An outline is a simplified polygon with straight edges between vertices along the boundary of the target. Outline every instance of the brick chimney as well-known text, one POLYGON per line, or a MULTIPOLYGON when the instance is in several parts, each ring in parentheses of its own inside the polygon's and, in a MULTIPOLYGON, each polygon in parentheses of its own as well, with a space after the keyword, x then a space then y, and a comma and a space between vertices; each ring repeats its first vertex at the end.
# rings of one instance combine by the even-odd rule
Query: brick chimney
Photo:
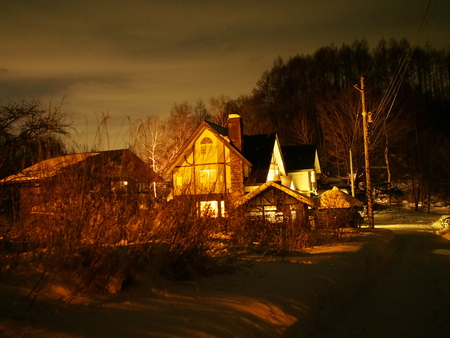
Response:
MULTIPOLYGON (((244 171, 243 164, 240 158, 239 159, 237 154, 231 153, 230 158, 231 180, 230 191, 232 198, 235 201, 244 195, 244 171)), ((243 132, 242 121, 241 117, 237 114, 230 114, 228 121, 228 136, 231 142, 238 150, 242 152, 243 148, 243 132)))
POLYGON ((228 120, 228 136, 231 142, 235 147, 241 151, 243 150, 243 131, 242 120, 239 114, 230 114, 228 120))

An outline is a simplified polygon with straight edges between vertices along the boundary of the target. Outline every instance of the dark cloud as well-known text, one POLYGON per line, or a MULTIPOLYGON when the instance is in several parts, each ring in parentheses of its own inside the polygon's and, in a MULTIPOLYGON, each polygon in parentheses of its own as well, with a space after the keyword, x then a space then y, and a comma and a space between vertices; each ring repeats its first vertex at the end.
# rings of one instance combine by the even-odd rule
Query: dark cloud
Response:
POLYGON ((450 1, 398 0, 361 1, 357 0, 281 0, 277 1, 247 0, 210 1, 203 0, 131 1, 107 0, 88 1, 40 0, 7 0, 0 3, 0 46, 0 102, 19 97, 40 97, 44 100, 60 101, 63 97, 67 110, 83 117, 106 111, 122 120, 126 115, 133 119, 151 114, 167 115, 174 103, 186 100, 193 102, 200 98, 207 100, 212 96, 227 95, 233 97, 249 93, 263 72, 271 67, 277 56, 287 57, 297 54, 308 54, 325 45, 351 43, 356 39, 366 38, 372 48, 382 38, 406 38, 421 45, 427 42, 436 47, 448 47, 450 39, 449 21, 450 1), (424 20, 428 3, 431 8, 424 20))

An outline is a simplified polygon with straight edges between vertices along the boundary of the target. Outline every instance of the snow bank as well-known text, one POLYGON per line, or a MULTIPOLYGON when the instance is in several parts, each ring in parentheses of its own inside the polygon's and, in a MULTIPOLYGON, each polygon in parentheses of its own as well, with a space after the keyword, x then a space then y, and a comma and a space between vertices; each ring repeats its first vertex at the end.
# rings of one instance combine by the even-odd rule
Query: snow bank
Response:
POLYGON ((2 305, 0 313, 0 335, 15 337, 27 335, 37 337, 83 337, 87 336, 106 337, 140 336, 159 337, 308 337, 316 325, 333 315, 333 309, 350 300, 361 287, 384 263, 392 255, 396 246, 395 235, 387 229, 362 230, 343 234, 345 240, 339 243, 318 246, 305 253, 283 259, 279 257, 248 257, 248 261, 243 261, 239 271, 230 275, 216 276, 195 282, 175 283, 164 281, 157 287, 144 278, 135 288, 104 300, 82 304, 64 304, 49 300, 36 302, 30 310, 26 309, 27 304, 11 303, 6 307, 2 305))

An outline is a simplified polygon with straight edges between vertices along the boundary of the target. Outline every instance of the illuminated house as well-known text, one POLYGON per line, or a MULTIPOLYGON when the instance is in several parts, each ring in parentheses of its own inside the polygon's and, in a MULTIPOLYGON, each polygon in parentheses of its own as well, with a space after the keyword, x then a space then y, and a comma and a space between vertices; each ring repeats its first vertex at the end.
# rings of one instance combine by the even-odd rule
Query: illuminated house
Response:
POLYGON ((292 181, 291 188, 296 191, 309 196, 317 194, 317 188, 318 190, 317 181, 319 180, 321 173, 320 165, 316 147, 317 146, 308 144, 309 145, 283 146, 282 149, 283 156, 287 168, 288 174, 292 181))
POLYGON ((45 160, 25 169, 16 175, 12 175, 0 181, 2 183, 16 189, 20 195, 20 214, 24 216, 35 213, 56 214, 62 203, 69 206, 78 203, 81 195, 91 198, 99 198, 108 195, 121 196, 137 204, 135 208, 143 208, 147 202, 154 194, 152 183, 163 181, 153 170, 131 151, 127 149, 95 152, 67 155, 45 160))
POLYGON ((292 185, 292 177, 288 176, 280 145, 276 134, 269 135, 255 135, 249 136, 243 135, 242 120, 238 114, 230 114, 227 128, 205 121, 201 124, 180 150, 172 162, 167 166, 165 173, 171 178, 173 187, 172 198, 179 196, 188 196, 195 201, 200 214, 208 213, 212 217, 224 216, 229 209, 240 206, 243 196, 256 190, 267 182, 275 182, 279 183, 270 188, 284 187, 289 189, 292 185))

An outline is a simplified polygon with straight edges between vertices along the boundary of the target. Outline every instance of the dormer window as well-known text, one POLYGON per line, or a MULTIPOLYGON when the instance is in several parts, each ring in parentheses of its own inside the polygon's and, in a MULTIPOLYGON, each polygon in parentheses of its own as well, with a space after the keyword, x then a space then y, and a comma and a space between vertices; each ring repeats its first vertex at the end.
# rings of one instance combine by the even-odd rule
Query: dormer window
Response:
POLYGON ((202 139, 200 143, 200 152, 202 155, 206 155, 210 150, 212 146, 212 141, 210 138, 206 137, 202 139))

